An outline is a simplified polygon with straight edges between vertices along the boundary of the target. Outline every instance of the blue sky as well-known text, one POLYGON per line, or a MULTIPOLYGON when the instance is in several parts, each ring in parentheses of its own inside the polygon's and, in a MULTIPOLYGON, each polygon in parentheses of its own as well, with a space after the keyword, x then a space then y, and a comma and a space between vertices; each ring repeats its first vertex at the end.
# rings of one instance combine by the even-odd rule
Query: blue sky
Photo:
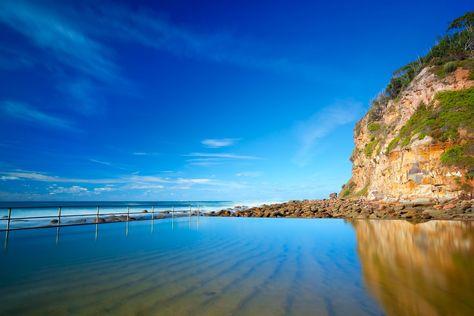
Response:
POLYGON ((394 70, 428 51, 452 19, 472 9, 471 1, 185 1, 158 1, 149 3, 137 1, 6 1, 0 1, 0 200, 204 200, 271 201, 322 197, 341 188, 350 176, 350 154, 353 148, 352 131, 355 123, 367 109, 371 98, 383 89, 394 70))

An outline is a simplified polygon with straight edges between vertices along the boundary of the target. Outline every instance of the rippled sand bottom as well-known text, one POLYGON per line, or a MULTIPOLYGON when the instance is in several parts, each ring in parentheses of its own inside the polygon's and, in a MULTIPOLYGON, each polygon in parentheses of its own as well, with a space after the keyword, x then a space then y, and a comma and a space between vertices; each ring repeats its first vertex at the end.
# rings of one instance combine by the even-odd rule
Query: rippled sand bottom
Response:
POLYGON ((352 224, 339 220, 209 218, 195 218, 185 219, 155 221, 153 226, 148 222, 119 223, 99 225, 98 237, 95 241, 95 227, 70 227, 60 230, 59 243, 55 243, 56 229, 50 229, 14 232, 10 234, 8 248, 0 257, 0 314, 31 315, 231 315, 384 315, 384 309, 366 286, 358 254, 356 236, 352 224))

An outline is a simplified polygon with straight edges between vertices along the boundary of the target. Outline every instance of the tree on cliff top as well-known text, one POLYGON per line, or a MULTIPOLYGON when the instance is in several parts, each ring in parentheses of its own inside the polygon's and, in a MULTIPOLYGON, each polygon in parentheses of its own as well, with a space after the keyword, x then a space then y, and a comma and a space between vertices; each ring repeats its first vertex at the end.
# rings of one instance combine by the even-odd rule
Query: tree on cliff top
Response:
POLYGON ((385 90, 385 95, 390 99, 396 98, 400 93, 424 67, 429 66, 446 64, 446 62, 463 60, 474 57, 473 51, 474 49, 474 12, 469 12, 464 15, 453 20, 448 26, 446 34, 438 40, 437 44, 433 46, 427 55, 402 67, 394 72, 393 76, 385 90))

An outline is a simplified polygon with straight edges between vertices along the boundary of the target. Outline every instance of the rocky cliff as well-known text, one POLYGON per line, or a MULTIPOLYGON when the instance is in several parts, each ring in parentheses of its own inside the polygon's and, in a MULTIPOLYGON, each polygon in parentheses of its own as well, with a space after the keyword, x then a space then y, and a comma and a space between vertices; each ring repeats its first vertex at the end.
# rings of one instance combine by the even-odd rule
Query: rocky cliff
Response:
POLYGON ((474 80, 471 68, 473 60, 469 59, 455 65, 448 74, 439 72, 447 67, 426 67, 393 99, 378 97, 369 111, 356 125, 354 138, 355 148, 351 157, 353 164, 352 179, 343 187, 340 196, 366 198, 370 200, 400 201, 409 200, 450 199, 465 195, 472 195, 473 181, 473 159, 474 119, 473 115, 474 99, 474 80))
POLYGON ((388 85, 374 100, 368 113, 357 123, 354 134, 355 148, 351 157, 353 164, 352 178, 343 186, 340 196, 373 200, 396 201, 447 200, 465 196, 473 198, 474 160, 474 12, 468 12, 450 23, 445 34, 430 50, 427 54, 395 71, 388 85))

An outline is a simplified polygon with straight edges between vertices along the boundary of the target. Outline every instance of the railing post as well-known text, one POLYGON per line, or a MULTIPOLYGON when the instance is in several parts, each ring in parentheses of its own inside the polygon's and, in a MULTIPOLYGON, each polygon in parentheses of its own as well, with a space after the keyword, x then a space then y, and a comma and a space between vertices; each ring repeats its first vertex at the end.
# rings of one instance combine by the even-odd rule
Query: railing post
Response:
POLYGON ((60 207, 58 207, 58 226, 62 225, 61 224, 61 218, 62 208, 60 207))
POLYGON ((59 234, 61 223, 61 215, 62 209, 60 205, 58 208, 58 218, 57 227, 56 238, 55 240, 56 246, 59 242, 59 234))
POLYGON ((172 230, 174 230, 174 205, 172 208, 172 213, 171 211, 172 215, 172 221, 171 222, 172 226, 172 230))
POLYGON ((129 221, 130 215, 129 217, 130 213, 130 207, 127 207, 127 222, 129 221))
POLYGON ((6 230, 9 231, 10 229, 11 216, 12 212, 12 208, 9 208, 8 211, 8 217, 6 230))
POLYGON ((152 212, 151 210, 152 215, 151 222, 151 233, 153 233, 154 227, 155 214, 153 213, 155 213, 154 208, 154 206, 152 206, 152 212))
POLYGON ((98 226, 99 222, 100 208, 101 207, 97 206, 96 218, 95 233, 95 241, 97 241, 98 237, 98 226))

